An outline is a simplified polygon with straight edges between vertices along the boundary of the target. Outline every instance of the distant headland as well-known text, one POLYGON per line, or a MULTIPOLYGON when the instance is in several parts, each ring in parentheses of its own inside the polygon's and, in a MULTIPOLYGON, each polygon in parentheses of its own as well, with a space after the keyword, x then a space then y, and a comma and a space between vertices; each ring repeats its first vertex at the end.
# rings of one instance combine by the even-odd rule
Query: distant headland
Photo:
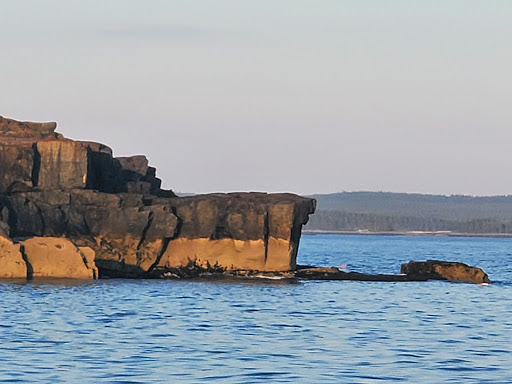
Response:
POLYGON ((317 211, 305 227, 305 231, 312 233, 378 234, 418 236, 441 236, 512 237, 512 196, 497 196, 481 197, 457 195, 446 196, 405 193, 373 192, 341 192, 330 194, 320 194, 308 196, 317 200, 317 211))

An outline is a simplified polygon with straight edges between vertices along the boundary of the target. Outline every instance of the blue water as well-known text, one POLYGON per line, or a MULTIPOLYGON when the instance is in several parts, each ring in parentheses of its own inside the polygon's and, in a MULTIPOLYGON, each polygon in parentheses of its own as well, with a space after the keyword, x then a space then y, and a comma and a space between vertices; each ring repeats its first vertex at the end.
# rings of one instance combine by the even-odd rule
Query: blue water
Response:
POLYGON ((0 383, 271 383, 512 383, 512 239, 434 238, 317 235, 302 237, 299 262, 305 264, 346 266, 353 271, 397 273, 402 262, 430 259, 457 260, 482 267, 496 283, 486 286, 438 281, 390 283, 378 282, 328 281, 289 283, 274 281, 247 282, 106 280, 83 283, 61 282, 0 283, 0 383))

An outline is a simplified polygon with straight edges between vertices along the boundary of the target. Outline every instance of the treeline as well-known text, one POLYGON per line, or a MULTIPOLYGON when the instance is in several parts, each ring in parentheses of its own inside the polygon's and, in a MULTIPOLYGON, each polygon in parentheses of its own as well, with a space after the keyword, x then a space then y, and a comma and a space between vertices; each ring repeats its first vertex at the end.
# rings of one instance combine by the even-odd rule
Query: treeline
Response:
POLYGON ((332 210, 319 210, 311 217, 304 229, 309 230, 340 231, 356 231, 387 232, 425 231, 427 232, 448 231, 460 233, 475 233, 473 234, 494 233, 498 234, 507 233, 512 233, 512 221, 506 221, 490 219, 476 219, 465 221, 455 221, 442 219, 431 217, 410 217, 355 213, 332 210))
POLYGON ((486 233, 512 233, 512 196, 477 197, 454 195, 450 196, 373 192, 344 192, 333 194, 311 196, 317 199, 317 212, 311 218, 305 230, 346 231, 354 231, 367 230, 371 232, 384 232, 425 231, 429 232, 444 231, 479 234, 486 233))

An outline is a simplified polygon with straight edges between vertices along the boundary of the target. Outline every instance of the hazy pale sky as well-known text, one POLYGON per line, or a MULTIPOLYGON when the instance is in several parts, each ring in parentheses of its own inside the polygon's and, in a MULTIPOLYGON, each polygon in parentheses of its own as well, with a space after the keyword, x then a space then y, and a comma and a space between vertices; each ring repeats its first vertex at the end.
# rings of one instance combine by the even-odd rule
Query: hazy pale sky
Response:
POLYGON ((112 146, 116 155, 146 154, 166 187, 189 192, 251 190, 323 193, 345 190, 367 190, 476 195, 512 194, 512 1, 508 0, 229 0, 86 0, 0 0, 0 47, 0 115, 25 120, 58 121, 58 130, 69 138, 99 141, 112 146))

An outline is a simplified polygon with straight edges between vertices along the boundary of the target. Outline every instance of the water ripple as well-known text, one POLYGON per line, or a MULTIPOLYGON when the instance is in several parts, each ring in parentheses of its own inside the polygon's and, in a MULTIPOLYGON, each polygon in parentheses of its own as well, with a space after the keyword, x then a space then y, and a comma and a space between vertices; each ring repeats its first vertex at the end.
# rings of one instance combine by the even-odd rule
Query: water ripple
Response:
POLYGON ((341 260, 352 269, 394 273, 401 262, 431 254, 439 258, 459 260, 484 267, 499 283, 485 287, 441 282, 418 283, 338 282, 321 281, 285 284, 272 281, 242 282, 104 280, 95 282, 0 282, 0 383, 213 383, 374 383, 378 382, 451 383, 512 383, 512 350, 509 338, 512 333, 512 242, 508 239, 447 239, 332 236, 305 236, 299 254, 312 264, 339 265, 341 260))

